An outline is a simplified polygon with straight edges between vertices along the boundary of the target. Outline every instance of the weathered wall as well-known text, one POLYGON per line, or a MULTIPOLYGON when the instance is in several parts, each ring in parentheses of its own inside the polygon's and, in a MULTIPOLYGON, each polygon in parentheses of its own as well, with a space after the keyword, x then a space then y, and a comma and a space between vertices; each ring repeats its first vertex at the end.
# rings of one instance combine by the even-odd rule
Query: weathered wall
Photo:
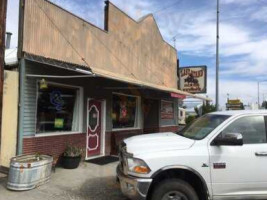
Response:
POLYGON ((5 167, 9 167, 10 159, 16 155, 17 137, 17 131, 18 109, 18 72, 12 71, 5 71, 4 74, 4 86, 3 101, 2 122, 1 132, 2 132, 1 138, 0 165, 5 167))
POLYGON ((108 31, 104 31, 58 7, 44 0, 25 0, 25 8, 23 42, 23 51, 28 53, 67 62, 85 66, 88 64, 92 70, 97 69, 109 71, 130 78, 172 88, 177 88, 177 59, 176 50, 163 40, 152 14, 144 18, 140 22, 136 22, 112 4, 108 2, 107 23, 108 31))

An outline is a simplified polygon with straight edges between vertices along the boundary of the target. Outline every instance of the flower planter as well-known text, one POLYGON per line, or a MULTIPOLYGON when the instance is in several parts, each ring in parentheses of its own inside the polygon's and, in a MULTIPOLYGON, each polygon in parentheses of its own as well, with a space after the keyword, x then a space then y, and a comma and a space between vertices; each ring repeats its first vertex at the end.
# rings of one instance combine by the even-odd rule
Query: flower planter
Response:
POLYGON ((81 156, 75 156, 77 157, 64 156, 63 154, 62 159, 62 164, 63 168, 68 169, 74 169, 78 167, 81 160, 81 156))
POLYGON ((11 159, 8 179, 7 188, 11 190, 29 190, 34 188, 49 181, 51 175, 51 171, 53 159, 51 156, 41 155, 37 157, 34 155, 25 155, 21 156, 18 156, 11 159))

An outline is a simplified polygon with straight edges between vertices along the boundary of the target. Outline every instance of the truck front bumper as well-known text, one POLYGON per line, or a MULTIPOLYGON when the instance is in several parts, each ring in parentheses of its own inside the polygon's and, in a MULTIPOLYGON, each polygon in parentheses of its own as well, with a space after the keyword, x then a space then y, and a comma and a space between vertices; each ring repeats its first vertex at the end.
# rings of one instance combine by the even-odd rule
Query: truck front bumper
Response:
POLYGON ((129 198, 135 200, 145 200, 147 196, 149 188, 152 182, 152 179, 139 178, 135 177, 129 176, 124 175, 119 166, 117 168, 117 176, 119 180, 122 193, 129 198))

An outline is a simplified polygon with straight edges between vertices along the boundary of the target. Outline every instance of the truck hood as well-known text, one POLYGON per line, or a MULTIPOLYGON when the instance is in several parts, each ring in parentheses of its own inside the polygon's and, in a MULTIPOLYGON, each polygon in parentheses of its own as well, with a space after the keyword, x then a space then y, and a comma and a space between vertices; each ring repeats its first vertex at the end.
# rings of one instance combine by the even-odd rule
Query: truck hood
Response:
POLYGON ((130 153, 134 154, 134 156, 139 154, 155 152, 163 151, 176 150, 181 150, 190 148, 194 143, 194 140, 193 140, 183 137, 171 132, 167 132, 165 133, 158 133, 143 135, 138 136, 134 136, 130 138, 124 140, 127 146, 127 152, 130 153))

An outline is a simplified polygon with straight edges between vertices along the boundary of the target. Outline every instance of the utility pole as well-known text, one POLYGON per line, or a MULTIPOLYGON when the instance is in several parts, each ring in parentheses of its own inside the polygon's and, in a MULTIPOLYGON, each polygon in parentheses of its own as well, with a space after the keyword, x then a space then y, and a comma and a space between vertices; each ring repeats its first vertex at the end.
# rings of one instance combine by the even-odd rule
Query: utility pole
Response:
POLYGON ((174 45, 175 50, 176 48, 176 36, 174 36, 173 39, 174 45))
POLYGON ((260 99, 259 95, 260 97, 259 90, 260 81, 257 82, 258 86, 258 109, 260 109, 260 103, 259 100, 260 99))
POLYGON ((220 4, 219 0, 217 0, 217 17, 216 34, 216 109, 218 112, 219 108, 219 15, 220 13, 219 8, 219 4, 220 4))
POLYGON ((7 0, 1 0, 0 3, 0 137, 1 135, 2 114, 2 110, 3 84, 4 66, 5 45, 5 41, 6 23, 7 3, 7 0))

